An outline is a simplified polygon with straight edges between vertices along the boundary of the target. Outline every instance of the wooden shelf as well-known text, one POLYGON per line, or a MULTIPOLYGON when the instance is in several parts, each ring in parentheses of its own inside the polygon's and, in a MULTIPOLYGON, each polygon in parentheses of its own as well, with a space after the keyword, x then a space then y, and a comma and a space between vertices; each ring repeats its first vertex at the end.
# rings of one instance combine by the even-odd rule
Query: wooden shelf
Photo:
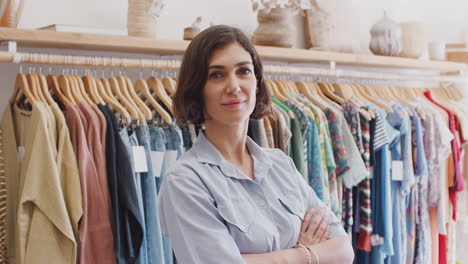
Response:
MULTIPOLYGON (((0 28, 0 41, 16 41, 20 47, 30 47, 55 48, 119 52, 142 53, 165 55, 182 55, 190 42, 181 40, 157 40, 146 38, 119 36, 100 35, 77 33, 70 33, 41 30, 28 30, 4 28, 0 28)), ((361 55, 321 51, 300 49, 294 49, 260 46, 256 46, 257 49, 263 60, 272 60, 276 61, 310 63, 335 61, 337 65, 344 65, 370 67, 376 67, 429 70, 442 71, 453 71, 468 70, 468 65, 461 63, 433 61, 424 61, 413 59, 394 57, 361 55)))

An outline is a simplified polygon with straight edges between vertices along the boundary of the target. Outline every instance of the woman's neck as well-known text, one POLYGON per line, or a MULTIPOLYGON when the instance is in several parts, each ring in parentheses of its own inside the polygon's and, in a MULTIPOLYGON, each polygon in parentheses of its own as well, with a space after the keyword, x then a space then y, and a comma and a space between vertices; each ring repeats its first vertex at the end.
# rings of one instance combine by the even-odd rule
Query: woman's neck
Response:
POLYGON ((249 152, 246 147, 246 142, 248 126, 248 120, 243 124, 230 125, 222 124, 218 123, 214 121, 206 121, 205 126, 205 134, 208 139, 217 149, 221 154, 225 160, 227 160, 236 165, 244 162, 246 158, 250 158, 249 152))

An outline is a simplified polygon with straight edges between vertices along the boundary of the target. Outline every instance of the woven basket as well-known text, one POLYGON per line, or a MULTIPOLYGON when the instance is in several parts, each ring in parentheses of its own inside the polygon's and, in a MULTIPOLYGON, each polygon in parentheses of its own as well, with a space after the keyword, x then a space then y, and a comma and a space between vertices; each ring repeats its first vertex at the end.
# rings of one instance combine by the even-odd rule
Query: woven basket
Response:
POLYGON ((19 20, 22 10, 24 2, 24 0, 0 0, 0 27, 5 27, 16 28, 18 24, 19 20))
POLYGON ((153 15, 150 11, 152 5, 155 0, 128 0, 128 22, 127 26, 128 30, 128 35, 131 36, 153 38, 155 38, 157 34, 157 17, 153 15))
POLYGON ((294 43, 294 28, 292 22, 292 10, 287 8, 272 8, 269 13, 264 10, 260 10, 258 14, 257 18, 259 25, 254 34, 253 40, 256 45, 272 46, 283 47, 292 47, 294 43))

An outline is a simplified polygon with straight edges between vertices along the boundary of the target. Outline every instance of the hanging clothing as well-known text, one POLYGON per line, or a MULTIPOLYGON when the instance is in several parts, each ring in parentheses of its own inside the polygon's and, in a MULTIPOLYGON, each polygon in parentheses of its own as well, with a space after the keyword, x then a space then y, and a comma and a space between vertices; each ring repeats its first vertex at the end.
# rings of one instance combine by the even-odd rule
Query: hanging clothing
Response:
POLYGON ((147 237, 145 216, 143 204, 142 189, 139 172, 138 174, 135 169, 134 158, 133 147, 138 147, 138 142, 133 130, 128 127, 123 127, 119 133, 121 138, 127 150, 127 154, 130 158, 131 162, 131 168, 133 174, 131 178, 135 185, 136 194, 137 198, 136 201, 138 205, 139 213, 141 216, 141 227, 143 231, 142 234, 142 240, 141 245, 139 249, 139 255, 136 255, 137 257, 136 263, 140 263, 142 264, 147 263, 147 237))
MULTIPOLYGON (((87 132, 91 133, 96 130, 89 129, 97 125, 88 123, 96 120, 86 118, 86 115, 82 112, 78 106, 66 105, 65 116, 70 132, 73 148, 78 161, 83 197, 83 216, 80 222, 79 232, 80 236, 80 263, 106 263, 115 263, 115 252, 113 246, 113 237, 108 208, 109 204, 102 196, 102 190, 98 173, 88 142, 87 132)), ((101 150, 101 145, 95 148, 101 150)), ((100 136, 98 132, 95 136, 100 136)))
MULTIPOLYGON (((3 141, 3 148, 10 155, 5 155, 5 171, 7 190, 10 195, 7 200, 7 238, 8 258, 10 263, 50 263, 51 258, 61 263, 76 263, 77 243, 71 222, 68 214, 59 174, 48 130, 51 125, 48 121, 47 111, 42 103, 34 102, 31 111, 21 109, 15 105, 8 105, 4 113, 1 124, 4 137, 8 139, 3 141)), ((75 216, 80 212, 74 212, 75 216)))
POLYGON ((142 216, 139 210, 135 183, 132 178, 133 176, 132 165, 123 141, 119 134, 117 121, 112 111, 109 106, 97 105, 105 116, 107 124, 106 137, 106 154, 107 176, 110 196, 113 214, 113 221, 114 247, 117 258, 117 263, 121 264, 128 263, 132 264, 136 262, 136 259, 139 253, 143 237, 142 216))
POLYGON ((147 172, 140 172, 139 179, 141 182, 142 193, 145 222, 145 230, 147 233, 147 255, 148 263, 163 263, 164 257, 163 244, 157 205, 157 193, 152 163, 150 144, 150 137, 148 125, 141 125, 136 127, 135 133, 138 140, 139 146, 144 146, 145 155, 147 166, 147 172))

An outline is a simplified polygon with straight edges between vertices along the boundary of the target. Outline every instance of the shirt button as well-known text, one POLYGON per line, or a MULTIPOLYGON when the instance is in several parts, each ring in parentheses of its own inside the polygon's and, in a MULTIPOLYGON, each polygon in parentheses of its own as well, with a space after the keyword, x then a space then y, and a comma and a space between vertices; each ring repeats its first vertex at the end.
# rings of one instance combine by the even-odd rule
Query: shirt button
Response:
POLYGON ((245 232, 246 231, 246 227, 243 225, 242 225, 239 227, 241 231, 245 232))
POLYGON ((260 200, 259 203, 260 206, 264 206, 265 205, 265 201, 264 200, 260 200))

